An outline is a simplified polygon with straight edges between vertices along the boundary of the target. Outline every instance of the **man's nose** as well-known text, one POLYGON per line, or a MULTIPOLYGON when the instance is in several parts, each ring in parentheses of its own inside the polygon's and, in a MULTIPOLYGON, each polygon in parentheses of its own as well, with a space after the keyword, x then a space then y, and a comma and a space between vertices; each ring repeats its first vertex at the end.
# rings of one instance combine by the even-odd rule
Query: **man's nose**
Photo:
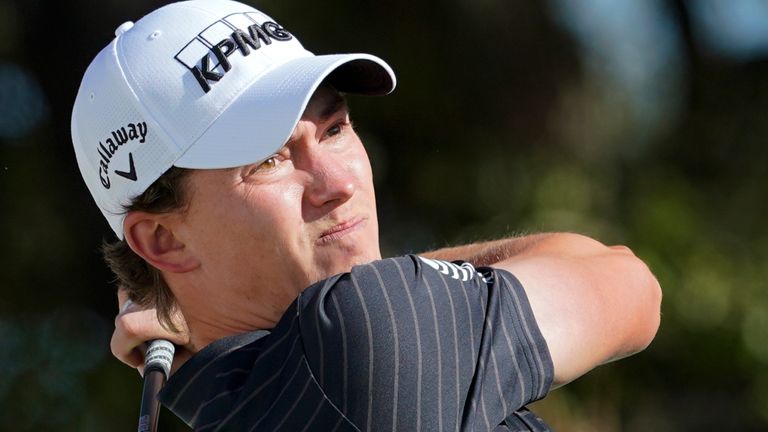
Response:
POLYGON ((355 177, 351 169, 344 160, 340 160, 332 154, 316 154, 312 158, 311 162, 307 168, 310 175, 310 182, 305 191, 307 199, 312 206, 317 207, 321 207, 330 204, 339 205, 348 200, 353 196, 356 191, 355 177))

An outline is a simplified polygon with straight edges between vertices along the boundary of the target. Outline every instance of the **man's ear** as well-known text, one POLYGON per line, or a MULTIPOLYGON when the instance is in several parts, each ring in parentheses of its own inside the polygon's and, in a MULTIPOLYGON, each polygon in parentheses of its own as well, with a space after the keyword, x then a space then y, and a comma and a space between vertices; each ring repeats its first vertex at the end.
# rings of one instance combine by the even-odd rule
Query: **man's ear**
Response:
POLYGON ((161 270, 176 273, 183 273, 193 270, 199 266, 199 262, 190 252, 180 240, 175 237, 173 231, 167 227, 167 215, 156 214, 139 211, 131 211, 126 215, 123 225, 125 239, 133 251, 153 266, 161 270))

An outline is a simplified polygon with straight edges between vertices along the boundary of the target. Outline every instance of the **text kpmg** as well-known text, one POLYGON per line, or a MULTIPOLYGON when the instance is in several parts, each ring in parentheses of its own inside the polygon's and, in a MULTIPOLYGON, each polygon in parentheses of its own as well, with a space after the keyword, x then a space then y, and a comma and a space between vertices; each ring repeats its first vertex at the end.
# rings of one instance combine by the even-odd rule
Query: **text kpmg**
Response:
POLYGON ((243 56, 247 56, 251 53, 251 49, 256 50, 262 47, 262 42, 267 45, 271 44, 273 39, 277 41, 287 41, 292 39, 292 35, 275 22, 267 21, 260 25, 256 24, 250 25, 247 33, 239 29, 235 30, 231 35, 211 47, 209 52, 202 57, 198 65, 191 68, 192 73, 201 87, 207 94, 211 89, 211 84, 220 80, 232 67, 228 57, 238 50, 243 56), (219 64, 211 70, 211 53, 219 64), (215 70, 219 65, 221 72, 215 70))

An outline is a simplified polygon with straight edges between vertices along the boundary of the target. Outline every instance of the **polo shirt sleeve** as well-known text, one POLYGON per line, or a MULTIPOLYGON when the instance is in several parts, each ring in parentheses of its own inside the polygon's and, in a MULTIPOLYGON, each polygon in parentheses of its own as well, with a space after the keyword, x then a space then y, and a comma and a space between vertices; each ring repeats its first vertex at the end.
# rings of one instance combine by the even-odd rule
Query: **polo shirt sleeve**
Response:
POLYGON ((552 384, 553 368, 546 344, 539 330, 522 286, 509 272, 487 268, 478 272, 471 266, 407 256, 355 267, 351 272, 325 281, 322 287, 299 298, 299 332, 309 368, 328 401, 360 430, 492 430, 527 404, 545 396, 552 384))

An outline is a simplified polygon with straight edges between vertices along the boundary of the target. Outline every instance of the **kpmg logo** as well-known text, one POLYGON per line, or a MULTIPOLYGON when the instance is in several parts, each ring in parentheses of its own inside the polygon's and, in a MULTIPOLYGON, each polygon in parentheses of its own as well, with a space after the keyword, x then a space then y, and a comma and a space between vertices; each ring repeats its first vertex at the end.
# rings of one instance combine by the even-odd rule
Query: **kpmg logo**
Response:
POLYGON ((264 45, 269 45, 276 41, 288 41, 294 37, 282 27, 264 15, 256 12, 233 13, 217 21, 207 27, 179 51, 174 58, 188 68, 200 86, 206 93, 211 90, 211 86, 223 78, 233 67, 229 57, 237 53, 245 57, 258 50, 264 45))

